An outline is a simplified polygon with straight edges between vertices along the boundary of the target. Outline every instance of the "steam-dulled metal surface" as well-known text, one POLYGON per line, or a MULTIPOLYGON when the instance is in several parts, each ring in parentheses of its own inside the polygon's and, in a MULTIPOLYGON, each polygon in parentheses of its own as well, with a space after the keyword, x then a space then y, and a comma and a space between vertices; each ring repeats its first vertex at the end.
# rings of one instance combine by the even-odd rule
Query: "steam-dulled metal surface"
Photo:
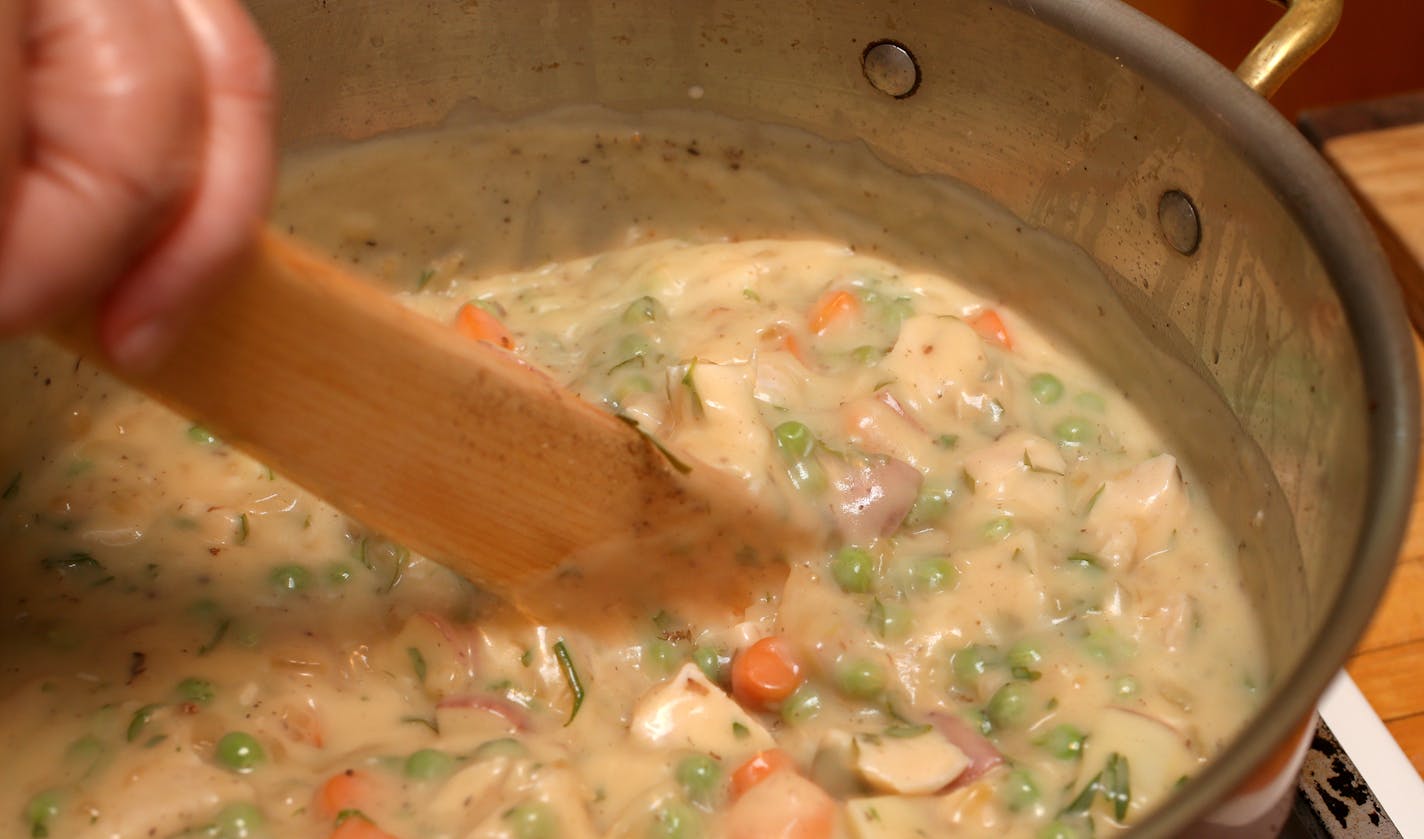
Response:
POLYGON ((1008 304, 1044 312, 1045 325, 1123 383, 1182 444, 1236 535, 1248 589, 1261 616, 1276 674, 1264 711, 1221 756, 1134 835, 1175 835, 1229 794, 1301 721, 1357 637, 1386 582, 1412 493, 1418 419, 1412 345, 1388 271, 1359 212, 1322 160, 1268 104, 1200 51, 1123 5, 1085 0, 899 0, 795 0, 774 4, 751 0, 682 4, 601 0, 398 2, 394 0, 250 0, 283 66, 284 144, 295 148, 462 120, 498 119, 571 104, 594 103, 624 111, 693 110, 805 129, 833 140, 862 143, 899 170, 962 181, 1027 222, 1080 247, 1102 267, 1112 291, 1134 315, 1145 337, 1105 335, 1093 320, 1056 315, 1024 285, 995 289, 1008 304), (1190 197, 1199 227, 1194 248, 1175 247, 1162 231, 1158 202, 1173 189, 1190 197), (892 41, 913 56, 914 88, 904 88, 903 60, 884 53, 867 69, 867 46, 892 41), (1164 373, 1162 354, 1183 365, 1164 373))

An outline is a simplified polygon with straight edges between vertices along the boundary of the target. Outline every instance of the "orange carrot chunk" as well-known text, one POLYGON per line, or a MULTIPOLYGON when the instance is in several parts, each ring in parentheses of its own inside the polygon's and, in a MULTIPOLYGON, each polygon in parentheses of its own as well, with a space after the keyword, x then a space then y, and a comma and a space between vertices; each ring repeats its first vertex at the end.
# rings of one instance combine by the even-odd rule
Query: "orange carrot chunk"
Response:
POLYGON ((467 303, 461 307, 457 313, 455 323, 457 330, 462 334, 472 339, 487 342, 508 350, 514 349, 515 341, 509 330, 500 322, 496 316, 474 303, 467 303))
POLYGON ((762 332, 762 340, 770 347, 776 349, 784 349, 804 365, 809 366, 809 362, 804 350, 794 331, 786 323, 779 323, 762 332))
POLYGON ((353 770, 347 770, 331 777, 318 789, 314 807, 320 816, 327 819, 336 819, 341 813, 369 807, 375 788, 373 781, 366 774, 353 770))
POLYGON ((809 316, 808 327, 816 335, 822 334, 836 323, 847 319, 857 313, 860 307, 859 300, 847 290, 838 290, 826 293, 813 307, 809 316))
POLYGON ((731 783, 734 796, 739 796, 752 787, 758 784, 774 773, 783 770, 794 771, 795 765, 790 756, 781 749, 769 749, 758 753, 738 767, 731 775, 731 783))
POLYGON ((999 314, 994 309, 985 309, 968 320, 969 325, 985 340, 997 344, 1007 350, 1013 350, 1013 343, 999 314))
POLYGON ((787 642, 780 637, 772 636, 758 641, 736 655, 732 662, 731 675, 732 690, 736 699, 743 704, 761 708, 788 698, 802 682, 801 668, 787 642))

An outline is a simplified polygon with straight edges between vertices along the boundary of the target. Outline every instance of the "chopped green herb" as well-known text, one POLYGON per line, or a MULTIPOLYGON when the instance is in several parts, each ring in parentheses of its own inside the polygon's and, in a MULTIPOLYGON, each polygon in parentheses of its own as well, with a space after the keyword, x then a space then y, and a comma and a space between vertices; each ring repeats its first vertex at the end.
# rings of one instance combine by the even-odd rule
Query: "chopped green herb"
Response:
POLYGON ((893 602, 886 603, 875 597, 870 607, 868 619, 869 624, 879 637, 889 639, 903 638, 908 634, 913 621, 911 611, 901 603, 893 602))
POLYGON ((231 622, 231 618, 222 618, 216 626, 214 633, 208 642, 199 647, 197 654, 199 656, 204 656, 210 653, 219 645, 230 628, 231 622))
POLYGON ((248 515, 244 513, 239 516, 235 537, 235 545, 244 545, 250 533, 248 515))
POLYGON ((0 500, 9 500, 15 497, 19 492, 23 475, 23 472, 17 472, 9 482, 3 492, 0 492, 0 500))
POLYGON ((401 723, 419 724, 428 728, 434 733, 438 735, 440 732, 437 718, 433 717, 429 718, 413 715, 407 715, 400 718, 401 723))
POLYGON ((734 721, 731 726, 733 734, 737 739, 744 739, 750 736, 750 729, 745 725, 739 722, 734 721))
POLYGON ((960 436, 953 434, 942 434, 935 438, 934 443, 941 448, 948 449, 952 449, 956 447, 960 436))
POLYGON ((558 662, 572 696, 572 704, 569 716, 565 724, 566 727, 573 722, 579 711, 583 702, 585 695, 584 687, 580 679, 571 655, 564 641, 560 639, 552 646, 555 657, 558 662))
POLYGON ((131 743, 137 740, 152 718, 155 711, 163 706, 157 704, 149 704, 140 708, 134 713, 126 730, 126 741, 131 743))
POLYGON ((1071 554, 1066 558, 1069 564, 1078 566, 1082 568, 1089 568, 1097 570, 1101 570, 1102 566, 1100 560, 1092 554, 1080 551, 1071 554))
POLYGON ((427 267, 420 272, 415 284, 415 291, 422 291, 435 275, 436 271, 432 268, 427 267))
POLYGON ((426 678, 427 672, 427 664, 420 650, 413 646, 407 648, 407 653, 418 681, 423 684, 426 678))
POLYGON ((1102 788, 1105 797, 1112 806, 1115 818, 1122 822, 1126 817, 1131 799, 1130 790, 1129 767, 1127 758, 1115 752, 1110 754, 1102 774, 1102 788))
POLYGON ((680 459, 655 437, 642 429, 636 419, 622 414, 615 414, 616 418, 633 428, 659 452, 679 474, 689 474, 692 470, 692 466, 680 459))
POLYGON ((46 558, 41 563, 42 567, 64 573, 82 570, 102 570, 103 566, 90 554, 83 552, 74 552, 62 556, 46 558))
POLYGON ((689 363, 681 380, 681 384, 688 392, 691 403, 693 416, 699 419, 703 417, 705 412, 704 406, 695 383, 695 371, 698 359, 694 357, 689 363))
POLYGON ((886 736, 894 738, 910 738, 920 736, 929 732, 933 729, 932 725, 927 723, 923 724, 896 723, 886 728, 883 733, 886 736))

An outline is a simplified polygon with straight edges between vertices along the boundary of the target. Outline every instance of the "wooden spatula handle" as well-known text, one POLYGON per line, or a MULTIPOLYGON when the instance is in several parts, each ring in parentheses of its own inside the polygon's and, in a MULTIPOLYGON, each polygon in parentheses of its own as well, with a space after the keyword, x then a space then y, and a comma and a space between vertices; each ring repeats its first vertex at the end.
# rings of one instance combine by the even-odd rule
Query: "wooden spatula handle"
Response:
MULTIPOLYGON (((547 572, 571 551, 656 528, 662 520, 700 509, 666 459, 633 428, 575 397, 505 351, 467 338, 396 303, 378 289, 270 231, 263 231, 219 298, 201 312, 160 368, 132 383, 377 530, 498 590, 507 591, 547 572)), ((99 361, 88 323, 61 329, 59 340, 99 361)))

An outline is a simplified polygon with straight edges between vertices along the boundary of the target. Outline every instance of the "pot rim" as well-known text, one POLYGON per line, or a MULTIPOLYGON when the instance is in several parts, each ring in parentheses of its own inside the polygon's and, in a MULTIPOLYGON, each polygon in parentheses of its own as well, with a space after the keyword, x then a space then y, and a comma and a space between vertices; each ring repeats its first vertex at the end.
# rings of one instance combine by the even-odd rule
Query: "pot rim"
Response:
POLYGON ((1419 385, 1414 343, 1399 289, 1375 235, 1337 174, 1306 140, 1272 105, 1202 50, 1127 4, 1086 0, 997 0, 1003 7, 1031 16, 1107 55, 1167 92, 1237 149, 1280 199, 1316 250, 1342 303, 1360 359, 1370 432, 1366 517, 1352 552, 1356 567, 1329 603, 1299 665, 1282 680, 1233 742, 1210 762, 1217 769, 1196 774, 1179 794, 1134 829, 1133 836, 1171 836, 1182 832, 1215 804, 1224 801, 1312 711, 1316 702, 1366 628, 1389 580, 1405 531, 1414 494, 1420 432, 1419 385))

